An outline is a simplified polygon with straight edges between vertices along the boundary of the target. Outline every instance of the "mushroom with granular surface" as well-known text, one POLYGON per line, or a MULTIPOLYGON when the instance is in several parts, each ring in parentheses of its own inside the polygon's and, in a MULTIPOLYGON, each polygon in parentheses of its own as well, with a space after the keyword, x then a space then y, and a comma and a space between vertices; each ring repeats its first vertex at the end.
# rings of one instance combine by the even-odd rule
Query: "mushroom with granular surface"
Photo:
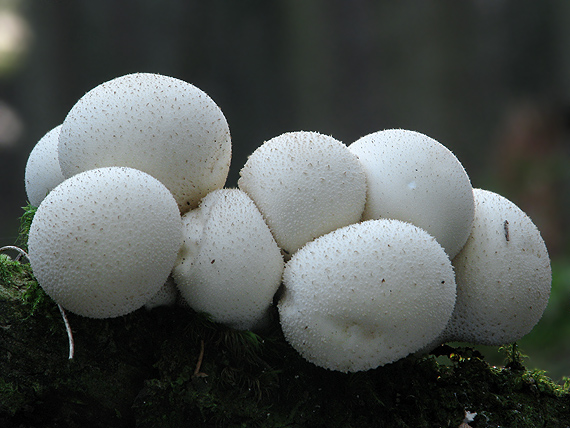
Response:
POLYGON ((58 157, 58 140, 61 127, 60 124, 46 133, 36 144, 32 150, 28 158, 25 169, 25 187, 28 200, 31 205, 37 207, 49 192, 65 179, 60 167, 58 157))
POLYGON ((441 341, 457 341, 485 345, 502 345, 517 341, 530 332, 542 316, 549 299, 552 279, 550 261, 547 249, 538 229, 529 217, 515 204, 497 193, 480 189, 474 189, 475 205, 475 219, 472 232, 465 246, 453 260, 456 274, 457 290, 457 300, 455 309, 441 341))
POLYGON ((179 293, 173 278, 170 276, 164 284, 155 295, 148 300, 144 305, 147 310, 151 310, 158 307, 171 306, 175 305, 178 301, 179 293))
POLYGON ((164 185, 150 175, 135 169, 120 167, 111 167, 91 170, 76 175, 64 181, 50 192, 39 206, 30 227, 28 244, 31 267, 39 284, 53 300, 71 312, 91 318, 109 318, 124 315, 141 307, 156 294, 166 281, 172 269, 182 242, 182 224, 177 204, 172 195, 164 185))
POLYGON ((349 150, 356 155, 362 164, 366 173, 367 185, 367 199, 362 220, 385 218, 391 218, 409 222, 425 230, 436 238, 452 259, 466 242, 472 226, 474 211, 472 188, 469 178, 460 162, 450 150, 434 139, 418 132, 401 129, 389 129, 369 134, 349 145, 349 150))
POLYGON ((225 324, 236 329, 256 329, 262 327, 281 281, 284 264, 280 250, 261 214, 251 199, 240 189, 219 189, 207 195, 201 202, 198 208, 183 215, 184 233, 184 241, 172 274, 182 296, 191 308, 199 312, 208 313, 214 321, 225 324))
POLYGON ((278 304, 281 325, 286 339, 305 359, 323 368, 344 372, 353 372, 371 369, 393 362, 417 351, 440 335, 453 310, 455 299, 455 280, 450 260, 440 244, 425 231, 411 224, 396 220, 378 219, 346 226, 309 242, 291 257, 284 270, 284 292, 278 304))
POLYGON ((197 206, 201 198, 213 190, 223 187, 228 174, 231 155, 231 142, 228 124, 221 110, 207 94, 190 83, 172 77, 149 73, 134 73, 119 77, 103 83, 83 95, 71 109, 63 122, 60 134, 58 150, 61 168, 66 179, 79 172, 95 168, 114 166, 124 166, 139 169, 153 176, 163 183, 175 197, 181 212, 185 212, 197 206))
POLYGON ((254 151, 240 172, 239 187, 251 197, 265 218, 280 248, 290 255, 312 239, 339 228, 359 221, 364 207, 366 195, 366 179, 363 168, 356 157, 347 149, 346 145, 332 137, 314 132, 300 131, 282 134, 267 141, 254 151))

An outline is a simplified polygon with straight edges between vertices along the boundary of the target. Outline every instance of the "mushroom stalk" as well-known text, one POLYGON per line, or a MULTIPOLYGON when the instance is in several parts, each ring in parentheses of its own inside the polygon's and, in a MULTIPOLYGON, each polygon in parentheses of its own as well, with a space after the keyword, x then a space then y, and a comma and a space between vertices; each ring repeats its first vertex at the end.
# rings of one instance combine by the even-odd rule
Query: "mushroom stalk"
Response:
MULTIPOLYGON (((63 319, 65 326, 68 338, 69 344, 69 360, 73 359, 74 355, 74 341, 71 328, 66 314, 62 306, 58 304, 58 307, 63 319)), ((13 250, 19 253, 15 260, 18 261, 24 255, 29 261, 29 257, 27 253, 22 249, 16 246, 4 246, 0 248, 0 252, 8 250, 13 250)))

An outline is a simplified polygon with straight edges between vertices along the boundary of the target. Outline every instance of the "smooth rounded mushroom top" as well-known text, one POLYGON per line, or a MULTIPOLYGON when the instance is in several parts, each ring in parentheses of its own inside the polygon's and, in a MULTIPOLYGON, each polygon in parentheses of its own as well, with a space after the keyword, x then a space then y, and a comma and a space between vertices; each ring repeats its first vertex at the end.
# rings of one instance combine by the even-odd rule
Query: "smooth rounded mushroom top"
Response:
POLYGON ((25 188, 29 203, 37 208, 48 193, 65 179, 61 171, 58 158, 58 141, 61 125, 58 125, 43 136, 36 144, 32 150, 28 158, 25 169, 25 188))
POLYGON ((112 167, 92 170, 71 177, 52 190, 39 206, 30 228, 28 245, 31 267, 40 285, 50 297, 66 309, 80 315, 96 318, 109 318, 126 314, 139 308, 158 292, 167 279, 176 259, 182 240, 182 224, 177 204, 168 189, 156 179, 145 173, 131 168, 112 167))
POLYGON ((210 314, 214 321, 225 324, 237 329, 252 329, 262 322, 271 304, 275 293, 280 284, 284 265, 280 250, 262 216, 253 202, 244 192, 238 189, 220 189, 211 193, 204 198, 198 208, 183 215, 184 231, 184 242, 180 251, 177 263, 173 270, 173 276, 183 298, 194 310, 210 314))
POLYGON ((368 187, 366 204, 362 220, 384 218, 391 218, 409 222, 424 229, 434 236, 452 258, 459 252, 469 236, 474 214, 474 207, 471 183, 462 165, 451 151, 435 140, 423 134, 413 131, 398 129, 392 129, 373 133, 363 137, 350 145, 348 149, 358 157, 365 169, 368 187))
POLYGON ((332 137, 313 132, 300 131, 283 134, 263 143, 248 159, 241 171, 238 184, 254 201, 266 220, 279 246, 289 254, 293 253, 307 242, 315 238, 338 228, 359 221, 364 206, 366 194, 366 181, 364 171, 357 158, 347 148, 344 144, 332 137))
POLYGON ((145 171, 160 181, 173 193, 181 212, 185 212, 197 206, 201 198, 211 191, 224 186, 227 177, 231 155, 231 142, 228 124, 221 110, 207 94, 189 83, 172 77, 146 73, 136 73, 119 77, 101 84, 85 94, 71 109, 63 123, 59 140, 59 160, 64 176, 69 177, 77 173, 94 168, 113 166, 126 166, 145 171))
POLYGON ((285 291, 278 305, 282 329, 288 342, 307 360, 324 368, 345 372, 368 370, 400 359, 428 344, 438 336, 446 325, 453 310, 455 299, 455 281, 451 263, 443 249, 432 236, 418 227, 396 220, 381 219, 350 225, 320 237, 301 248, 286 265, 283 280, 285 291))
POLYGON ((449 325, 445 332, 445 340, 461 341, 486 345, 500 345, 515 342, 531 331, 534 326, 540 319, 547 305, 551 288, 551 270, 548 252, 540 233, 530 218, 515 204, 502 196, 486 190, 474 189, 475 205, 475 218, 473 230, 465 246, 452 262, 456 269, 457 292, 457 303, 449 325))

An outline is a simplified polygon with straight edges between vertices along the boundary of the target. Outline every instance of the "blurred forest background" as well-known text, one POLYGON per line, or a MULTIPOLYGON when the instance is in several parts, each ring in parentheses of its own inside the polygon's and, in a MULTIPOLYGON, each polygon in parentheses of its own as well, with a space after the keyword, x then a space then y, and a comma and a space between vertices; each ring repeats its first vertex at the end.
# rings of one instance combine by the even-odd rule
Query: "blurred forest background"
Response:
POLYGON ((26 159, 37 140, 64 120, 66 113, 83 94, 100 83, 130 72, 156 72, 186 80, 208 93, 225 113, 232 132, 233 158, 227 186, 236 186, 239 171, 250 153, 264 141, 287 131, 310 130, 332 135, 348 144, 368 133, 387 128, 408 128, 431 136, 450 148, 465 166, 474 186, 496 191, 511 199, 530 215, 540 229, 553 258, 554 274, 553 293, 548 310, 534 332, 519 343, 530 356, 530 366, 548 370, 555 380, 570 374, 570 270, 569 257, 570 171, 570 4, 567 0, 457 0, 380 2, 371 0, 167 0, 0 0, 0 245, 13 244, 17 235, 18 219, 26 202, 24 171, 26 159))

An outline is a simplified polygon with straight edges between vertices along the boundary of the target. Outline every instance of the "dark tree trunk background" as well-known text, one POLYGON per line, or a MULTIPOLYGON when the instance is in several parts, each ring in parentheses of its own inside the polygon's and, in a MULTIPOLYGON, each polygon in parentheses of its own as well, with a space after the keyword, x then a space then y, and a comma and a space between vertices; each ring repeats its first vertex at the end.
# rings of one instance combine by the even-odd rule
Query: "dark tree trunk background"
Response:
MULTIPOLYGON (((570 32, 563 18, 570 10, 565 1, 511 1, 489 2, 481 0, 419 4, 409 1, 393 4, 363 0, 302 1, 218 0, 206 2, 174 0, 159 3, 149 0, 102 0, 97 2, 60 0, 47 2, 24 2, 22 10, 33 31, 30 51, 18 74, 5 84, 6 96, 22 115, 26 131, 20 142, 22 159, 43 133, 62 122, 67 112, 80 96, 101 82, 130 72, 143 71, 163 73, 186 80, 208 92, 226 113, 233 135, 235 154, 229 184, 234 184, 247 155, 265 140, 286 131, 305 129, 331 134, 348 144, 366 133, 390 127, 406 127, 433 136, 455 152, 475 179, 485 170, 497 129, 508 107, 522 99, 565 105, 570 94, 570 52, 565 48, 570 32)), ((21 175, 21 169, 11 173, 21 175)))

